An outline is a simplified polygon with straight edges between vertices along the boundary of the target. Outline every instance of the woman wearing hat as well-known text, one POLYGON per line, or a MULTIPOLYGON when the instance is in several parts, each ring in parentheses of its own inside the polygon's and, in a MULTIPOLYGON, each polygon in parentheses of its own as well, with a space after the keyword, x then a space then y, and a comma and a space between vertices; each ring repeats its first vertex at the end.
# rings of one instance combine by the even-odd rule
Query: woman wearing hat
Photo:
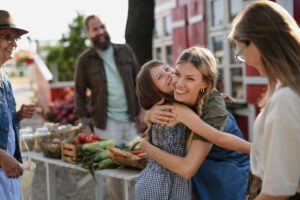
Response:
POLYGON ((19 121, 24 118, 31 118, 34 112, 34 107, 30 105, 22 105, 20 111, 16 113, 16 105, 12 91, 11 85, 7 76, 2 69, 3 64, 8 60, 12 58, 12 52, 17 46, 16 42, 20 37, 20 36, 29 32, 27 31, 16 27, 9 13, 4 10, 0 10, 0 199, 11 200, 21 200, 20 189, 20 183, 18 178, 23 172, 21 165, 22 160, 19 145, 18 131, 19 127, 19 121))

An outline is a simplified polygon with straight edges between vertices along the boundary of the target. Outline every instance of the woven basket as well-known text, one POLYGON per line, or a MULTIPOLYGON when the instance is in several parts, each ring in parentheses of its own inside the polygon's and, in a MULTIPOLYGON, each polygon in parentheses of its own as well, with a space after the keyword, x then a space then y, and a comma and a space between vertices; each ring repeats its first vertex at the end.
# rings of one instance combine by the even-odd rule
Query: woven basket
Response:
POLYGON ((109 148, 109 154, 114 163, 125 166, 131 167, 133 168, 144 169, 147 163, 148 159, 147 159, 148 157, 147 156, 143 157, 139 157, 122 150, 115 148, 109 148))
POLYGON ((52 143, 42 142, 41 145, 43 153, 45 157, 60 159, 61 157, 61 145, 60 143, 56 144, 52 143))
MULTIPOLYGON (((66 139, 72 137, 74 138, 76 135, 82 131, 82 127, 79 125, 77 126, 67 126, 64 128, 58 129, 54 129, 51 131, 51 135, 57 137, 61 138, 62 139, 66 139)), ((61 125, 60 127, 62 127, 61 125)))

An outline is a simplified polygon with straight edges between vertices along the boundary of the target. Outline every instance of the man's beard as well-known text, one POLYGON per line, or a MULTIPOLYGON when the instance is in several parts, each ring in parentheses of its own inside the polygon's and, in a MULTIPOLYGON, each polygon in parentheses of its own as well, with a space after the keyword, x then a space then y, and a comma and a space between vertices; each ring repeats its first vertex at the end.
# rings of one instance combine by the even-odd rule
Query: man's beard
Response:
POLYGON ((111 41, 110 42, 110 37, 108 33, 105 33, 104 37, 105 39, 104 41, 100 41, 100 37, 98 36, 93 37, 95 38, 91 38, 91 41, 95 48, 103 50, 107 50, 109 48, 111 41))

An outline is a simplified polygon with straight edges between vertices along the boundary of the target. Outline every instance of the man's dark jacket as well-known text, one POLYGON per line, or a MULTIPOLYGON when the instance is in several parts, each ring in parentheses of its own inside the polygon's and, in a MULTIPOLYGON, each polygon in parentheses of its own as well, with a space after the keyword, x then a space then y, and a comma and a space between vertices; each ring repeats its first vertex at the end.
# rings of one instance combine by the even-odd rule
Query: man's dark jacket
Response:
MULTIPOLYGON (((94 48, 90 48, 81 54, 78 59, 76 64, 75 81, 75 113, 80 118, 88 117, 88 113, 86 107, 87 98, 86 97, 87 88, 91 90, 91 105, 92 109, 91 113, 91 117, 93 125, 100 129, 105 129, 106 127, 107 116, 108 96, 107 83, 104 65, 102 60, 94 48)), ((128 106, 128 110, 129 120, 133 122, 139 111, 138 101, 136 95, 136 86, 135 79, 140 67, 135 55, 129 45, 125 44, 113 44, 115 62, 123 82, 126 98, 128 106)))

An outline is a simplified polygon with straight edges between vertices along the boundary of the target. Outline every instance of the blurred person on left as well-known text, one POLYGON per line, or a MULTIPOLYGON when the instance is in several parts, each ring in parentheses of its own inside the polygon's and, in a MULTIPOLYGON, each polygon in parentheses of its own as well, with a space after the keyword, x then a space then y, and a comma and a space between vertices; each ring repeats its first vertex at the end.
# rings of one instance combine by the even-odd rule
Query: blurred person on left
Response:
POLYGON ((4 10, 0 10, 0 113, 1 111, 0 118, 0 199, 11 200, 21 200, 20 187, 20 183, 19 176, 21 176, 23 172, 22 165, 21 167, 22 159, 19 144, 19 122, 25 118, 31 118, 33 115, 35 110, 34 106, 23 104, 18 112, 16 112, 16 103, 12 92, 12 88, 8 77, 2 69, 5 62, 11 59, 13 50, 17 47, 16 41, 24 34, 29 33, 27 31, 16 27, 9 12, 4 10))

